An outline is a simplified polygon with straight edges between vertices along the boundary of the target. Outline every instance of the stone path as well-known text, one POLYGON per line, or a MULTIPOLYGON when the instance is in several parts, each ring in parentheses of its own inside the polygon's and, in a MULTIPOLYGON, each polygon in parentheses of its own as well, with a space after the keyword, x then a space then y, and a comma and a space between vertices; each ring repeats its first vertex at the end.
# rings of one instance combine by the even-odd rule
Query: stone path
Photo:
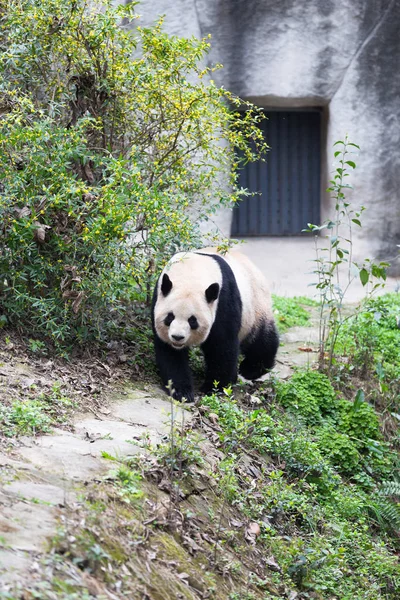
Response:
POLYGON ((318 357, 319 334, 318 327, 313 326, 309 327, 293 327, 281 336, 281 344, 276 366, 274 370, 280 378, 285 379, 291 375, 293 371, 293 367, 311 367, 317 361, 318 357))
MULTIPOLYGON (((86 481, 105 476, 110 469, 110 462, 101 457, 103 452, 119 457, 135 454, 141 449, 140 440, 145 431, 152 443, 162 438, 170 428, 171 404, 161 390, 154 387, 146 391, 130 390, 125 396, 117 394, 106 416, 81 415, 75 419, 74 434, 56 428, 52 434, 34 438, 25 437, 20 440, 21 444, 11 455, 0 453, 0 467, 2 488, 0 492, 0 593, 6 591, 17 582, 23 589, 25 581, 32 583, 40 560, 46 552, 48 540, 56 534, 57 522, 64 506, 73 504, 86 481)), ((190 419, 190 413, 174 408, 176 412, 175 418, 179 421, 190 419)))
MULTIPOLYGON (((158 387, 147 387, 146 390, 131 390, 114 394, 108 406, 99 415, 88 414, 77 416, 74 422, 74 433, 55 428, 51 435, 21 438, 20 445, 8 454, 0 454, 0 550, 0 592, 9 590, 16 582, 23 588, 26 581, 31 584, 39 570, 39 561, 44 557, 49 546, 49 540, 55 535, 58 522, 64 507, 74 505, 85 482, 107 475, 111 464, 101 456, 103 452, 119 457, 131 455, 141 450, 140 440, 145 432, 153 443, 162 438, 169 430, 171 405, 164 393, 158 387)), ((318 345, 318 330, 314 327, 293 328, 281 337, 281 346, 275 371, 279 378, 289 378, 294 365, 304 366, 316 360, 317 354, 298 349, 311 347, 316 350, 318 345)), ((177 421, 190 419, 190 412, 175 408, 177 421)))

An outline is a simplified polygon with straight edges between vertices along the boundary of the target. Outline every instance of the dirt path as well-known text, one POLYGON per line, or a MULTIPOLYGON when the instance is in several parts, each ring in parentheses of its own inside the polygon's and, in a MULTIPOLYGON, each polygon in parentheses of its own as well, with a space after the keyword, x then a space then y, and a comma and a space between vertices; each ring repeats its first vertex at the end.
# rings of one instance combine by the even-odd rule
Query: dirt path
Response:
MULTIPOLYGON (((164 393, 158 387, 148 386, 141 390, 128 388, 123 392, 113 392, 107 407, 96 413, 79 415, 74 418, 73 432, 55 428, 52 434, 35 437, 24 437, 10 450, 0 454, 0 592, 6 592, 16 585, 23 590, 24 586, 31 585, 40 574, 39 564, 44 560, 49 548, 49 541, 56 534, 59 521, 63 519, 63 511, 74 506, 87 482, 106 477, 111 463, 103 458, 102 452, 119 457, 132 455, 142 449, 141 442, 142 436, 145 432, 153 443, 161 439, 169 429, 169 417, 171 405, 164 393)), ((288 378, 294 366, 310 365, 316 358, 316 353, 304 349, 317 348, 318 332, 315 327, 293 328, 282 336, 282 342, 275 371, 280 378, 288 378)), ((190 419, 190 412, 180 410, 176 419, 190 419)))

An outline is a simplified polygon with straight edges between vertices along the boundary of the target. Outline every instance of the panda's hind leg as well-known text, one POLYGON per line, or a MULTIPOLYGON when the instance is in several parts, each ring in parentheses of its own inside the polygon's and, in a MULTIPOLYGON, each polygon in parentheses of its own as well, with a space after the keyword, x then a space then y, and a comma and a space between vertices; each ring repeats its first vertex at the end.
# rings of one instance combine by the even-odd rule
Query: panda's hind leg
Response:
POLYGON ((239 372, 245 379, 253 380, 258 378, 265 374, 267 370, 272 369, 275 363, 275 359, 279 344, 279 337, 275 325, 273 321, 263 321, 259 328, 247 337, 241 344, 241 350, 244 355, 244 360, 240 363, 239 372))

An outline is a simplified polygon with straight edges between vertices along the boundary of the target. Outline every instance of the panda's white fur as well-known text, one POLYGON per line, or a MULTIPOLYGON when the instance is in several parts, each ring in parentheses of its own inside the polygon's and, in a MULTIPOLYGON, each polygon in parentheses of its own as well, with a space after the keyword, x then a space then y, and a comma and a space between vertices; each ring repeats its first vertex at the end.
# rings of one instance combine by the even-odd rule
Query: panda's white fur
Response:
POLYGON ((165 385, 172 379, 176 398, 185 397, 193 399, 193 392, 188 364, 187 348, 194 346, 202 346, 206 361, 206 381, 203 387, 207 392, 215 378, 223 385, 236 381, 238 356, 240 348, 246 357, 240 368, 248 378, 256 378, 273 365, 278 343, 273 317, 269 287, 263 275, 247 257, 235 249, 221 256, 212 247, 196 251, 176 254, 171 259, 159 277, 153 300, 153 323, 157 362, 165 385))

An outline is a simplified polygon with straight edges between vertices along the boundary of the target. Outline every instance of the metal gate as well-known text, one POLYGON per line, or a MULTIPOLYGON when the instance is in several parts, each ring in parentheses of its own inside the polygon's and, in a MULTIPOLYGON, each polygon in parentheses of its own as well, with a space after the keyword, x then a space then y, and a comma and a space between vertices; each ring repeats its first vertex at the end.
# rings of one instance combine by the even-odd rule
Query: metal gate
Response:
POLYGON ((321 159, 320 155, 321 115, 319 110, 311 110, 306 112, 289 111, 281 112, 276 111, 266 112, 267 119, 261 125, 270 149, 266 157, 266 162, 258 161, 254 163, 249 163, 240 170, 238 185, 257 194, 247 197, 236 206, 233 213, 232 237, 251 236, 272 236, 299 235, 308 223, 320 224, 320 177, 321 159))

